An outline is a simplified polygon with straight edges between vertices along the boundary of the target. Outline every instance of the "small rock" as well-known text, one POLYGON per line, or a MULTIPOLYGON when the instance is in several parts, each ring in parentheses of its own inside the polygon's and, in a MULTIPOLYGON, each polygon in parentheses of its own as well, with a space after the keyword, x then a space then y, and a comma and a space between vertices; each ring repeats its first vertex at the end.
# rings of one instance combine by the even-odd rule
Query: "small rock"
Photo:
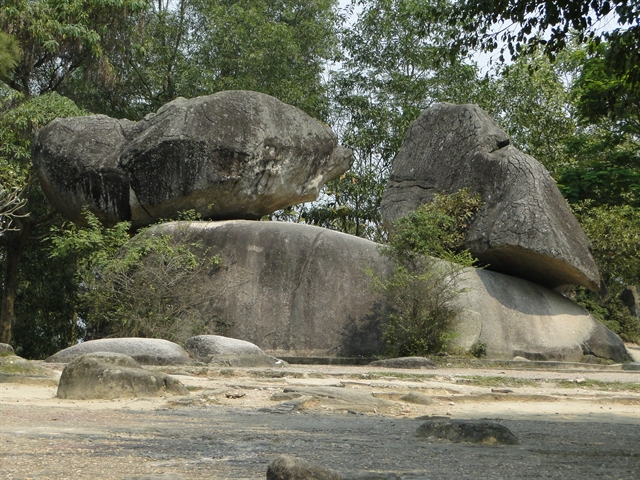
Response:
POLYGON ((417 429, 416 436, 420 438, 426 438, 457 443, 476 443, 492 445, 495 444, 506 444, 513 445, 519 443, 518 439, 509 429, 502 425, 492 422, 480 420, 431 420, 424 423, 417 429))
POLYGON ((530 360, 524 357, 520 356, 515 356, 512 360, 512 361, 519 362, 530 362, 530 360))
POLYGON ((14 350, 12 346, 8 344, 4 343, 0 343, 0 354, 4 354, 8 353, 10 354, 14 354, 14 350))
POLYGON ((496 393, 505 394, 512 393, 513 391, 509 389, 499 388, 492 388, 491 391, 492 393, 496 393))
POLYGON ((286 455, 282 455, 275 458, 269 463, 266 476, 267 480, 343 480, 341 476, 336 472, 329 469, 312 464, 304 460, 286 455))

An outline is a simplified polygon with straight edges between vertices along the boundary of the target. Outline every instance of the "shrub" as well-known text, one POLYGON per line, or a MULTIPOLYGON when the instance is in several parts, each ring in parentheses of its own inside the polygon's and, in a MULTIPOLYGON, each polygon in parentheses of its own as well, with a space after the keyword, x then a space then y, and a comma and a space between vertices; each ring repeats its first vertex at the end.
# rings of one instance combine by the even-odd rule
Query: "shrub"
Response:
POLYGON ((443 352, 453 338, 451 327, 460 310, 452 302, 464 289, 459 285, 464 268, 474 265, 475 261, 468 251, 460 249, 468 224, 482 204, 480 195, 472 195, 465 189, 449 195, 437 194, 431 203, 422 205, 415 211, 397 220, 389 237, 389 244, 381 248, 381 253, 391 259, 394 264, 393 271, 387 279, 374 278, 374 285, 384 296, 388 310, 383 327, 383 337, 387 345, 387 354, 394 356, 409 356, 443 352))
POLYGON ((143 230, 130 240, 127 230, 129 226, 125 221, 110 229, 102 227, 95 216, 87 214, 89 228, 75 230, 55 237, 52 255, 62 255, 73 249, 78 255, 78 281, 80 288, 78 304, 79 316, 86 325, 87 339, 100 338, 109 336, 161 338, 181 343, 193 335, 205 333, 222 333, 222 322, 209 310, 202 306, 218 294, 211 282, 202 282, 202 276, 220 267, 220 256, 212 255, 196 243, 186 243, 172 236, 152 233, 148 230, 143 230))

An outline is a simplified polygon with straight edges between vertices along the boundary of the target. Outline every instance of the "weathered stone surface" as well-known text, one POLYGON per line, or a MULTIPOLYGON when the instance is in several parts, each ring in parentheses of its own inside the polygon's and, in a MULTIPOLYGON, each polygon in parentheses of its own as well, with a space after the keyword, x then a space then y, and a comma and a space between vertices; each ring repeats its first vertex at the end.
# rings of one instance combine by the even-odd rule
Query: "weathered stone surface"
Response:
POLYGON ((329 469, 312 464, 302 459, 286 455, 282 455, 275 458, 269 463, 266 476, 267 480, 342 480, 342 477, 336 472, 329 469))
POLYGON ((188 391, 179 381, 161 372, 152 372, 142 369, 138 363, 130 356, 118 353, 97 352, 83 355, 70 362, 63 370, 58 386, 57 397, 63 399, 109 399, 131 397, 143 397, 158 396, 166 394, 179 395, 187 395, 188 391))
POLYGON ((0 343, 0 354, 14 354, 14 350, 12 346, 8 344, 2 343, 0 343))
POLYGON ((256 344, 242 340, 216 335, 199 335, 188 339, 185 344, 185 350, 196 360, 205 362, 213 355, 264 355, 264 353, 256 344))
POLYGON ((382 200, 381 208, 384 221, 389 224, 432 199, 434 194, 440 192, 451 193, 465 187, 471 191, 482 195, 484 204, 469 228, 464 246, 491 270, 526 279, 551 288, 567 285, 582 285, 594 291, 600 290, 600 275, 592 257, 590 243, 549 174, 539 162, 509 144, 509 138, 485 112, 475 105, 438 104, 425 111, 410 127, 404 144, 394 160, 393 169, 382 200))
POLYGON ((372 362, 368 365, 388 368, 426 369, 433 369, 437 367, 431 360, 425 357, 401 357, 399 358, 394 358, 378 360, 372 362))
MULTIPOLYGON (((375 243, 355 237, 311 226, 276 222, 227 221, 223 222, 181 222, 167 223, 153 228, 189 242, 198 242, 222 258, 222 267, 201 279, 228 286, 224 296, 204 301, 202 307, 207 314, 223 318, 231 327, 223 335, 249 341, 275 356, 316 355, 370 356, 382 353, 385 347, 380 330, 382 299, 370 286, 371 279, 366 269, 383 276, 389 271, 389 262, 379 254, 375 243)), ((487 358, 510 360, 517 355, 532 359, 580 361, 584 352, 608 352, 615 361, 625 361, 628 357, 623 342, 607 330, 583 309, 562 295, 533 283, 491 271, 470 269, 465 273, 463 286, 469 289, 458 298, 463 311, 456 328, 455 343, 467 351, 478 341, 487 344, 487 358)))
POLYGON ((620 296, 620 298, 625 305, 633 316, 640 318, 640 287, 636 286, 627 286, 620 296))
POLYGON ((98 352, 108 352, 129 355, 141 364, 152 365, 169 365, 190 363, 192 361, 183 348, 172 342, 160 339, 138 338, 110 338, 84 342, 65 349, 49 357, 44 361, 52 363, 67 363, 84 354, 98 352))
POLYGON ((391 402, 380 398, 374 397, 372 393, 340 387, 302 387, 292 386, 284 389, 283 393, 292 393, 309 396, 316 398, 324 405, 337 410, 342 410, 366 412, 373 412, 381 408, 391 406, 391 402))
POLYGON ((240 218, 255 219, 285 207, 315 199, 322 185, 348 169, 352 161, 351 151, 337 145, 337 136, 328 127, 295 108, 267 95, 245 91, 228 91, 189 100, 179 97, 138 123, 101 116, 58 119, 41 129, 34 144, 34 162, 47 197, 61 213, 77 223, 83 223, 82 208, 86 206, 106 224, 129 219, 136 228, 177 216, 181 211, 194 210, 205 218, 218 219, 240 218))
POLYGON ((478 443, 492 445, 503 444, 514 445, 519 443, 517 437, 506 427, 494 422, 479 420, 431 420, 422 424, 416 432, 416 436, 420 438, 428 438, 456 443, 478 443))

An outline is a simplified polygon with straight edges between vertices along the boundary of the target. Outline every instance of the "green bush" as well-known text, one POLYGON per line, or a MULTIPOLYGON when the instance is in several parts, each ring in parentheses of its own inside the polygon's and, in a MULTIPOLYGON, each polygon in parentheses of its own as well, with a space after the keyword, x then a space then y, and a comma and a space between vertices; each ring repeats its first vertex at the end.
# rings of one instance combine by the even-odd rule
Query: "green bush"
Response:
POLYGON ((221 333, 221 323, 214 313, 202 306, 219 293, 211 282, 203 282, 201 277, 220 267, 220 256, 212 255, 196 243, 186 243, 170 235, 158 234, 143 229, 134 238, 129 238, 128 223, 123 222, 110 229, 103 227, 95 216, 87 214, 89 228, 82 229, 74 228, 54 237, 52 256, 67 255, 71 250, 78 254, 78 281, 80 288, 78 304, 79 316, 86 324, 87 339, 111 336, 160 338, 180 343, 194 335, 206 333, 221 333))
POLYGON ((450 195, 439 194, 435 196, 432 202, 421 206, 415 211, 397 220, 389 237, 389 244, 381 248, 381 253, 394 262, 393 273, 387 278, 374 277, 374 286, 383 294, 388 309, 383 327, 383 337, 387 345, 387 354, 391 356, 406 356, 432 354, 445 351, 453 338, 451 327, 459 312, 453 301, 464 290, 459 283, 464 269, 474 265, 475 261, 469 252, 460 249, 468 225, 482 203, 479 195, 472 195, 465 189, 450 195))

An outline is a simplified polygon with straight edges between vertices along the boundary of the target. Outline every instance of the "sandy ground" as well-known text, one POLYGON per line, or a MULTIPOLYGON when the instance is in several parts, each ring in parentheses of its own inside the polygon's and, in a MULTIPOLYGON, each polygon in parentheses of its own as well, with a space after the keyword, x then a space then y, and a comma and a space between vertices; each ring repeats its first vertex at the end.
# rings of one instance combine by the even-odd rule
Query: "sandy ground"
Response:
POLYGON ((289 365, 280 369, 241 369, 173 368, 169 371, 189 388, 190 396, 100 401, 57 400, 55 381, 36 379, 0 384, 0 477, 8 479, 122 479, 151 474, 164 479, 265 479, 266 465, 277 454, 288 453, 343 472, 391 472, 400 479, 447 478, 596 478, 637 479, 640 472, 640 372, 613 370, 546 371, 533 369, 441 368, 434 370, 397 370, 363 367, 289 365), (428 416, 467 419, 490 418, 507 426, 522 440, 519 446, 488 446, 432 443, 415 439, 415 429, 428 416), (285 388, 329 386, 372 395, 388 402, 383 406, 355 404, 338 400, 305 397, 297 404, 282 397, 285 388), (434 400, 427 406, 400 400, 408 392, 420 392, 434 400))

